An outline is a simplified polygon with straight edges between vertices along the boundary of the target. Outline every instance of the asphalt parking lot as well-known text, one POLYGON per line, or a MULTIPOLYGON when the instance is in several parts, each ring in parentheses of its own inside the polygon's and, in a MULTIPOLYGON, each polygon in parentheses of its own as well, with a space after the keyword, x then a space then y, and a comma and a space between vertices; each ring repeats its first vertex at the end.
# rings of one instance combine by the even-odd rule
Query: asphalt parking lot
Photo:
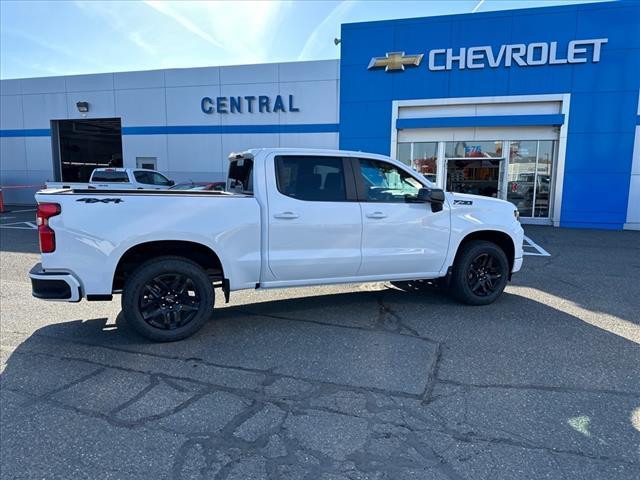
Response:
POLYGON ((36 232, 31 226, 33 211, 0 215, 1 277, 1 478, 120 479, 391 479, 640 479, 640 232, 579 231, 527 226, 526 235, 549 256, 530 246, 523 268, 497 303, 483 308, 457 305, 436 288, 404 284, 380 284, 234 293, 228 306, 219 302, 210 323, 197 336, 174 344, 151 344, 129 330, 120 315, 119 302, 66 304, 37 301, 31 297, 27 271, 38 261, 36 232))

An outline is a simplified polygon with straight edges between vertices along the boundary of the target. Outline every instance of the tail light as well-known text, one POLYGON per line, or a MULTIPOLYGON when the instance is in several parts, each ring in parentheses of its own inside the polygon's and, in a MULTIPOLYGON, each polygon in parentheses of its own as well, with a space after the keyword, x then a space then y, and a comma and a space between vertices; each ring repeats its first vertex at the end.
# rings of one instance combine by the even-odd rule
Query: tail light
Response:
POLYGON ((59 204, 53 203, 43 203, 38 204, 37 211, 36 221, 38 229, 40 247, 41 253, 50 253, 55 251, 56 246, 54 230, 48 225, 49 218, 61 214, 61 208, 59 204))

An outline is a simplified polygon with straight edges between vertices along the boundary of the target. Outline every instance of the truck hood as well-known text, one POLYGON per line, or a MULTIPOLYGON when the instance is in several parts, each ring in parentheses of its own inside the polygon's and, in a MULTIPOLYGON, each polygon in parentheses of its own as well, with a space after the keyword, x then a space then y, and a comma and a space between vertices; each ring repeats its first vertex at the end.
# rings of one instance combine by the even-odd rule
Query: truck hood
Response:
POLYGON ((465 209, 475 210, 480 209, 486 209, 506 211, 513 215, 513 211, 517 208, 511 203, 501 199, 477 195, 447 192, 447 197, 450 206, 452 210, 465 209))

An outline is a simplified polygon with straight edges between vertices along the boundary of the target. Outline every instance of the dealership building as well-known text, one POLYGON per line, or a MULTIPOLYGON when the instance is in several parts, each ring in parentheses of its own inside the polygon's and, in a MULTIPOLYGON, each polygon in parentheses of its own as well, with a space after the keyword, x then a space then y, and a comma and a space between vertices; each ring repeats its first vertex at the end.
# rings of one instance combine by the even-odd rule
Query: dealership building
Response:
POLYGON ((30 203, 36 188, 45 181, 86 181, 94 167, 109 166, 155 168, 178 181, 223 180, 228 153, 255 147, 304 147, 355 150, 385 154, 404 162, 446 190, 498 197, 517 204, 524 222, 577 228, 640 229, 640 4, 625 1, 347 24, 342 26, 339 60, 180 69, 6 80, 0 82, 0 182, 4 188, 5 203, 30 203))

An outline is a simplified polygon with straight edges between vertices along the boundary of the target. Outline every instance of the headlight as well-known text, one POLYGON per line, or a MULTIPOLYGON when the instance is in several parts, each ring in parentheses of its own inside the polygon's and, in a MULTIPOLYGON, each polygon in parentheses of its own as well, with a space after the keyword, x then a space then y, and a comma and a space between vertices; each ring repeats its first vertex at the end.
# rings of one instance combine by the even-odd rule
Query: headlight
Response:
POLYGON ((518 209, 514 209, 514 215, 517 221, 518 220, 519 222, 519 211, 518 209))

